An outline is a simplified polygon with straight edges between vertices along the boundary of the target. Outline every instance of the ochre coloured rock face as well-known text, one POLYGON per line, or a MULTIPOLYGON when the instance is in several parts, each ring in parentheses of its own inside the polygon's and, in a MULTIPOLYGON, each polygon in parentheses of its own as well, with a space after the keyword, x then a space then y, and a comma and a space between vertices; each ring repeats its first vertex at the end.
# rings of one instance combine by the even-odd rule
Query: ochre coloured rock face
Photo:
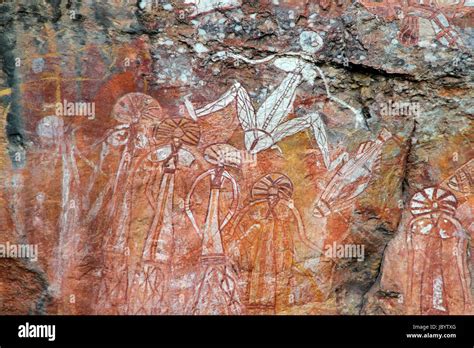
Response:
POLYGON ((0 288, 0 314, 473 314, 472 300, 473 238, 473 201, 472 98, 470 88, 469 63, 472 41, 472 7, 469 1, 260 1, 188 1, 177 3, 139 1, 138 6, 119 1, 74 7, 9 3, 1 5, 11 29, 0 31, 0 184, 0 284, 10 284, 0 288))

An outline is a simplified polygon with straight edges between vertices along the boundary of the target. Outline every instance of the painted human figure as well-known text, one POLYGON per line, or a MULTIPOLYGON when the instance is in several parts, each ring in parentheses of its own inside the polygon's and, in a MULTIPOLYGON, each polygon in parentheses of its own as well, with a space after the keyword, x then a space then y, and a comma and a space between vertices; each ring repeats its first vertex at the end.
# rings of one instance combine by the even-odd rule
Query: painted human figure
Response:
POLYGON ((240 151, 227 144, 210 145, 205 151, 205 159, 215 167, 198 176, 192 186, 186 199, 185 210, 195 230, 202 240, 200 263, 200 267, 198 275, 198 282, 195 293, 190 303, 188 312, 192 314, 242 314, 244 310, 239 292, 238 279, 225 253, 222 235, 223 230, 235 213, 238 205, 239 191, 237 182, 227 170, 226 167, 237 167, 241 165, 240 151), (208 207, 203 225, 199 226, 192 211, 191 200, 197 185, 209 177, 210 189, 208 207), (232 184, 232 199, 226 215, 222 218, 223 202, 222 191, 226 180, 232 184))
MULTIPOLYGON (((441 183, 440 187, 452 191, 458 200, 459 204, 458 208, 456 212, 456 217, 462 224, 471 241, 474 239, 474 159, 472 158, 455 170, 453 174, 448 177, 441 183)), ((470 243, 471 264, 474 264, 474 243, 470 243)))
POLYGON ((312 129, 316 141, 321 152, 326 167, 330 167, 330 156, 325 126, 319 114, 315 112, 288 120, 286 118, 292 110, 298 86, 304 81, 312 85, 318 74, 322 79, 329 99, 350 110, 356 115, 356 125, 361 125, 365 122, 361 112, 331 94, 323 72, 315 63, 311 55, 321 49, 323 42, 322 38, 316 32, 302 32, 300 39, 301 44, 305 52, 296 53, 290 52, 279 55, 274 55, 258 60, 251 60, 243 56, 225 52, 220 52, 215 56, 219 59, 231 58, 241 60, 249 64, 257 64, 272 62, 275 67, 287 73, 283 80, 256 111, 253 106, 248 92, 239 82, 235 82, 231 88, 215 101, 196 110, 186 97, 185 104, 191 117, 195 119, 208 115, 227 107, 231 103, 236 102, 237 114, 241 125, 245 133, 244 138, 246 150, 252 153, 257 153, 275 146, 281 140, 306 129, 312 129))
POLYGON ((458 203, 454 195, 449 191, 436 187, 428 187, 414 194, 410 202, 410 210, 412 217, 408 224, 406 239, 408 255, 408 280, 406 290, 406 295, 408 310, 415 314, 468 314, 472 303, 470 291, 470 278, 467 263, 467 250, 468 238, 459 221, 454 217, 458 203))
MULTIPOLYGON (((69 272, 73 258, 66 254, 65 251, 70 250, 74 250, 77 238, 77 231, 80 223, 81 203, 81 185, 79 173, 76 161, 76 153, 72 128, 65 125, 63 119, 56 116, 47 116, 40 120, 37 126, 37 133, 44 141, 48 142, 57 147, 57 154, 61 160, 61 211, 59 221, 59 225, 58 242, 56 247, 54 271, 55 275, 52 288, 58 296, 62 296, 63 281, 69 272)), ((61 307, 62 301, 58 301, 61 307)), ((58 310, 62 312, 62 307, 58 310)))
POLYGON ((246 276, 244 301, 248 314, 274 314, 291 304, 291 291, 292 271, 294 256, 294 236, 304 237, 304 228, 302 220, 298 211, 295 207, 291 198, 293 193, 293 185, 291 181, 286 175, 278 173, 266 174, 253 185, 251 196, 251 202, 242 209, 233 224, 233 231, 230 241, 229 252, 235 255, 238 261, 239 267, 246 276))
POLYGON ((375 141, 370 141, 362 143, 353 157, 348 159, 343 156, 339 157, 341 161, 336 167, 329 181, 315 202, 313 211, 315 216, 322 217, 338 212, 351 206, 356 198, 367 188, 373 177, 373 170, 379 166, 382 149, 385 142, 392 138, 392 134, 388 130, 383 129, 375 141))
POLYGON ((96 306, 97 313, 106 314, 127 314, 127 295, 129 283, 129 264, 130 260, 129 233, 133 203, 134 179, 139 166, 137 159, 141 154, 145 153, 148 145, 147 128, 159 122, 162 117, 162 110, 158 102, 151 97, 140 93, 130 93, 120 98, 115 105, 112 114, 115 119, 122 124, 109 137, 108 142, 114 143, 121 151, 118 168, 116 174, 109 182, 105 190, 107 197, 102 198, 105 202, 105 211, 102 222, 98 229, 104 234, 103 251, 103 268, 96 306))
POLYGON ((169 304, 167 292, 172 272, 172 265, 175 240, 173 222, 173 209, 175 176, 180 167, 189 167, 195 160, 194 156, 189 150, 185 149, 185 145, 193 146, 198 144, 200 133, 198 125, 187 119, 167 119, 160 124, 155 134, 156 143, 165 143, 147 155, 146 161, 161 164, 161 177, 158 181, 160 186, 157 193, 153 193, 153 182, 147 185, 147 193, 153 206, 154 216, 146 236, 140 261, 129 290, 128 301, 128 314, 163 314, 168 312, 169 304))
POLYGON ((389 19, 402 18, 401 26, 398 37, 401 43, 408 46, 416 45, 419 41, 420 31, 420 19, 424 19, 430 22, 434 32, 436 40, 447 46, 462 46, 462 42, 458 33, 451 23, 453 18, 463 16, 474 10, 474 1, 470 0, 440 0, 436 1, 412 0, 386 0, 382 1, 364 0, 359 0, 368 10, 376 14, 379 14, 389 19))

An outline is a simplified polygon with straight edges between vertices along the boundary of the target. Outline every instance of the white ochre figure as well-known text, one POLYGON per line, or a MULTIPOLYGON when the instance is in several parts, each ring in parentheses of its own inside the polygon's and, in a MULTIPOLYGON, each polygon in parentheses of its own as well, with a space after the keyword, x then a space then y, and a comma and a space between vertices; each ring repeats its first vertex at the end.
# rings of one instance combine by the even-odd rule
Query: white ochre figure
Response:
POLYGON ((189 115, 194 119, 208 115, 227 107, 231 103, 236 102, 237 113, 241 126, 245 133, 244 138, 246 150, 252 153, 257 153, 275 146, 282 139, 307 129, 312 129, 316 141, 321 152, 325 166, 330 167, 330 155, 325 126, 318 112, 311 112, 304 116, 296 117, 290 120, 286 119, 292 110, 298 86, 304 81, 312 85, 319 75, 323 81, 328 98, 353 112, 356 117, 356 126, 364 125, 364 118, 362 113, 330 93, 327 81, 322 71, 316 64, 311 55, 321 49, 323 42, 322 38, 316 32, 302 32, 300 42, 304 52, 290 52, 274 55, 258 60, 251 60, 241 55, 231 53, 221 52, 215 55, 218 59, 232 58, 236 60, 241 60, 248 64, 258 64, 272 62, 274 66, 286 73, 286 77, 272 92, 256 112, 248 92, 239 82, 235 82, 231 88, 214 102, 197 109, 192 104, 186 96, 185 102, 189 115))
POLYGON ((392 134, 383 128, 376 140, 362 143, 355 154, 350 158, 345 154, 341 155, 338 160, 339 162, 335 168, 331 178, 314 203, 314 215, 318 217, 324 217, 343 210, 351 206, 359 195, 366 189, 373 178, 373 172, 380 164, 380 158, 383 146, 388 140, 392 138, 392 134))

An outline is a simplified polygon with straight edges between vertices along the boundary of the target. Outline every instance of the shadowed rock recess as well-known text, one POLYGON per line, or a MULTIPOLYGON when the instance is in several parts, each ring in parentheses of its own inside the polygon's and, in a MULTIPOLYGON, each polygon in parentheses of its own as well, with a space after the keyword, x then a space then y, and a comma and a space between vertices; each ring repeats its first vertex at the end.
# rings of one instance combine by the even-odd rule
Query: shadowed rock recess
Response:
POLYGON ((471 239, 474 233, 473 66, 473 2, 468 0, 414 1, 189 0, 91 1, 26 1, 0 1, 0 236, 0 314, 473 314, 474 256, 471 239))

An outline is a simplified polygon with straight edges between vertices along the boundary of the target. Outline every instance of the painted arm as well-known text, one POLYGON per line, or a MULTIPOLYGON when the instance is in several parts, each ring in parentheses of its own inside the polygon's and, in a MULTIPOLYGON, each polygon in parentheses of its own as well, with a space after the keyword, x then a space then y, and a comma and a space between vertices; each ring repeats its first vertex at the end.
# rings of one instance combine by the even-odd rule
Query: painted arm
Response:
POLYGON ((155 205, 154 203, 156 199, 156 193, 154 190, 154 185, 157 181, 157 175, 159 166, 156 164, 153 165, 157 168, 156 169, 146 173, 145 186, 145 194, 148 202, 151 207, 155 210, 155 205))
POLYGON ((318 66, 314 66, 323 81, 326 92, 327 95, 329 99, 337 103, 343 107, 349 109, 355 115, 356 119, 356 126, 366 126, 365 123, 365 119, 363 115, 361 110, 358 110, 342 100, 332 95, 329 89, 329 85, 323 71, 318 66))
POLYGON ((311 249, 321 253, 322 254, 324 253, 323 252, 315 243, 310 240, 306 234, 306 233, 302 220, 301 216, 299 212, 294 205, 294 203, 292 200, 288 201, 282 199, 281 201, 285 203, 292 212, 295 217, 297 223, 298 233, 301 240, 305 245, 311 249))
POLYGON ((239 190, 238 185, 234 178, 226 171, 224 171, 223 174, 224 177, 231 181, 233 190, 232 203, 229 211, 223 221, 220 227, 221 231, 222 231, 227 224, 234 215, 236 211, 238 204, 239 194, 239 190))
POLYGON ((185 211, 193 226, 193 227, 198 235, 199 235, 202 239, 203 235, 197 224, 193 214, 190 208, 190 205, 191 197, 198 183, 208 176, 210 176, 214 171, 214 169, 211 169, 207 171, 198 176, 194 182, 186 198, 185 203, 185 211))
POLYGON ((456 262, 460 280, 464 303, 464 310, 469 311, 472 304, 471 293, 469 284, 468 267, 466 258, 467 252, 467 241, 469 237, 459 221, 453 218, 452 221, 456 227, 456 231, 458 231, 459 235, 457 243, 456 252, 456 262))
POLYGON ((233 102, 234 102, 238 94, 239 89, 241 86, 237 81, 229 90, 222 95, 215 101, 206 105, 196 110, 190 100, 188 99, 189 95, 184 97, 184 102, 188 112, 191 118, 196 121, 198 117, 205 116, 223 109, 233 102))
POLYGON ((239 242, 244 239, 249 235, 250 231, 249 229, 245 234, 238 232, 238 227, 242 219, 249 210, 252 207, 257 204, 266 202, 266 199, 260 199, 252 202, 251 202, 240 211, 236 219, 234 220, 232 228, 233 233, 229 236, 229 239, 231 239, 235 242, 239 242))

